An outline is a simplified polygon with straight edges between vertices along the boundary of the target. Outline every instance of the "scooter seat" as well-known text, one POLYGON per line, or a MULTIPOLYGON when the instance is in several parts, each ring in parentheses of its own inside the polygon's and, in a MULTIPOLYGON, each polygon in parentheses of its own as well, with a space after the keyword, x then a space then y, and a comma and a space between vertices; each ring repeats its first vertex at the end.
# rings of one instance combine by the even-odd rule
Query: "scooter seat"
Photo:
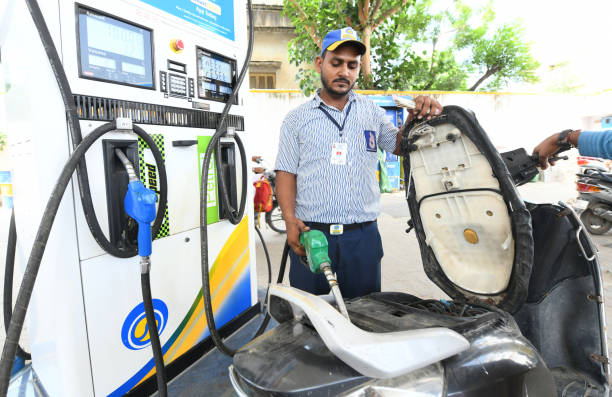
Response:
POLYGON ((440 116, 428 121, 408 123, 403 130, 401 150, 410 173, 407 200, 420 247, 425 271, 429 278, 454 299, 487 302, 510 312, 516 312, 525 300, 533 258, 533 243, 529 213, 518 195, 507 167, 472 113, 456 106, 446 106, 440 116))

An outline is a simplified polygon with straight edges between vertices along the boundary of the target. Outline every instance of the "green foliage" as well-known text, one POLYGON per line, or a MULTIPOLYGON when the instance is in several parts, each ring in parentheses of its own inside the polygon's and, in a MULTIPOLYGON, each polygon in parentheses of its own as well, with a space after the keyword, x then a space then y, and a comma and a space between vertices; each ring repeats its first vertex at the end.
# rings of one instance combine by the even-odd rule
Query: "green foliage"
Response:
POLYGON ((501 89, 511 81, 532 82, 538 80, 534 72, 538 65, 529 52, 529 45, 523 42, 521 26, 517 24, 505 25, 493 31, 491 27, 495 14, 491 3, 479 9, 473 9, 458 0, 454 1, 447 10, 433 11, 434 0, 284 0, 284 13, 292 22, 296 29, 296 36, 289 44, 289 60, 300 69, 298 76, 300 87, 305 94, 310 95, 319 85, 318 77, 312 67, 314 59, 320 52, 320 42, 328 31, 350 25, 359 32, 362 41, 370 40, 370 57, 366 55, 362 60, 362 72, 357 87, 364 89, 422 90, 468 90, 467 82, 470 77, 479 79, 470 89, 482 88, 491 89, 501 89))
POLYGON ((0 151, 4 150, 7 144, 7 137, 5 133, 1 132, 0 133, 0 151))
MULTIPOLYGON (((535 70, 539 67, 539 63, 530 56, 529 45, 522 41, 522 27, 517 24, 503 25, 495 31, 491 38, 482 37, 474 41, 472 48, 473 62, 485 78, 493 77, 483 89, 494 91, 506 85, 509 81, 524 82, 535 82, 539 79, 535 74, 535 70)), ((470 90, 475 90, 483 80, 482 77, 470 90)))
POLYGON ((311 69, 300 69, 296 75, 296 79, 299 83, 299 86, 304 95, 309 96, 315 92, 319 86, 320 76, 315 70, 311 69))

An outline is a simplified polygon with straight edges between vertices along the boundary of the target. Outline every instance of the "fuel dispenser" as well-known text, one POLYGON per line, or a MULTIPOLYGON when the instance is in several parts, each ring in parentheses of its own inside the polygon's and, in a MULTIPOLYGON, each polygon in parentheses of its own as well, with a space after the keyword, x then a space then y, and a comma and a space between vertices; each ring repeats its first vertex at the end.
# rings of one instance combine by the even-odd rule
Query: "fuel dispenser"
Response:
MULTIPOLYGON (((73 94, 71 98, 83 138, 108 122, 128 118, 153 138, 150 143, 121 126, 93 143, 85 155, 90 192, 77 185, 77 176, 68 186, 55 217, 29 307, 27 320, 33 367, 40 384, 50 396, 138 395, 155 389, 155 367, 139 284, 140 268, 136 254, 138 228, 136 222, 126 214, 123 204, 129 177, 116 152, 120 151, 135 167, 142 184, 159 195, 158 219, 154 225, 151 279, 153 303, 164 359, 170 377, 200 358, 210 344, 202 293, 200 254, 205 251, 210 268, 209 286, 216 325, 225 336, 257 314, 252 206, 240 220, 232 213, 247 193, 242 182, 246 165, 238 154, 246 135, 243 98, 239 91, 224 124, 231 136, 222 138, 208 170, 205 186, 207 251, 200 245, 200 175, 209 145, 238 80, 237 65, 244 62, 246 46, 245 2, 229 0, 114 0, 41 2, 40 7, 73 94), (96 218, 108 243, 91 233, 92 216, 96 218), (83 196, 91 196, 91 209, 81 204, 83 196), (231 209, 221 204, 226 193, 231 209), (165 185, 161 164, 167 175, 167 190, 165 185)), ((55 76, 25 3, 14 1, 8 6, 11 23, 2 42, 2 58, 11 88, 6 97, 19 258, 24 262, 32 248, 40 219, 53 185, 73 149, 74 138, 55 76)))

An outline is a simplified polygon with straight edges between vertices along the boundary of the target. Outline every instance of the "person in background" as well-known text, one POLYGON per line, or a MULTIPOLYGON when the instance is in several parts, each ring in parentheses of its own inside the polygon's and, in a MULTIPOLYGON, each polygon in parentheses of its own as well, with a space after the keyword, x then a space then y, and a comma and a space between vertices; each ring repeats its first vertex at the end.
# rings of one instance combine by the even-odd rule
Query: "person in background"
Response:
MULTIPOLYGON (((323 40, 321 53, 314 61, 322 86, 311 100, 288 113, 282 124, 276 165, 277 179, 277 197, 286 223, 288 243, 292 249, 290 253, 290 282, 292 286, 316 294, 329 293, 329 286, 323 274, 313 275, 299 260, 306 253, 299 240, 300 233, 313 229, 321 230, 328 240, 332 269, 336 274, 343 296, 351 298, 381 290, 381 262, 383 247, 376 220, 380 213, 380 192, 376 176, 378 147, 398 155, 401 135, 385 114, 384 110, 367 97, 354 92, 353 88, 359 75, 361 57, 367 49, 351 27, 330 31, 323 40)), ((418 95, 414 100, 416 107, 410 116, 429 119, 441 113, 443 108, 434 98, 418 95)))
POLYGON ((261 156, 252 156, 251 161, 252 178, 252 182, 255 182, 259 180, 263 176, 265 171, 265 167, 262 165, 263 160, 261 156))
MULTIPOLYGON (((541 169, 546 169, 549 162, 548 159, 556 154, 571 148, 578 148, 580 154, 584 156, 599 157, 599 158, 612 159, 612 130, 602 131, 592 131, 570 130, 568 129, 550 136, 544 140, 534 148, 533 153, 538 155, 541 169)), ((554 161, 549 164, 554 165, 554 161)))

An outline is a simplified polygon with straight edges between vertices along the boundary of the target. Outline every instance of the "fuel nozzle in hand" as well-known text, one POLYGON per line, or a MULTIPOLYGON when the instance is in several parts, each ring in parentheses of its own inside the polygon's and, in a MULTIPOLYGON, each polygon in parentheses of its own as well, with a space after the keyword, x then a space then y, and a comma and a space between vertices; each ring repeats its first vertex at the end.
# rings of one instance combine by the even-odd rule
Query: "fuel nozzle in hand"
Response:
POLYGON ((331 261, 328 255, 328 242, 323 232, 316 230, 311 230, 300 234, 300 242, 305 248, 308 266, 311 272, 315 274, 324 274, 330 286, 333 295, 340 312, 350 321, 349 315, 343 300, 336 277, 331 268, 331 261))

